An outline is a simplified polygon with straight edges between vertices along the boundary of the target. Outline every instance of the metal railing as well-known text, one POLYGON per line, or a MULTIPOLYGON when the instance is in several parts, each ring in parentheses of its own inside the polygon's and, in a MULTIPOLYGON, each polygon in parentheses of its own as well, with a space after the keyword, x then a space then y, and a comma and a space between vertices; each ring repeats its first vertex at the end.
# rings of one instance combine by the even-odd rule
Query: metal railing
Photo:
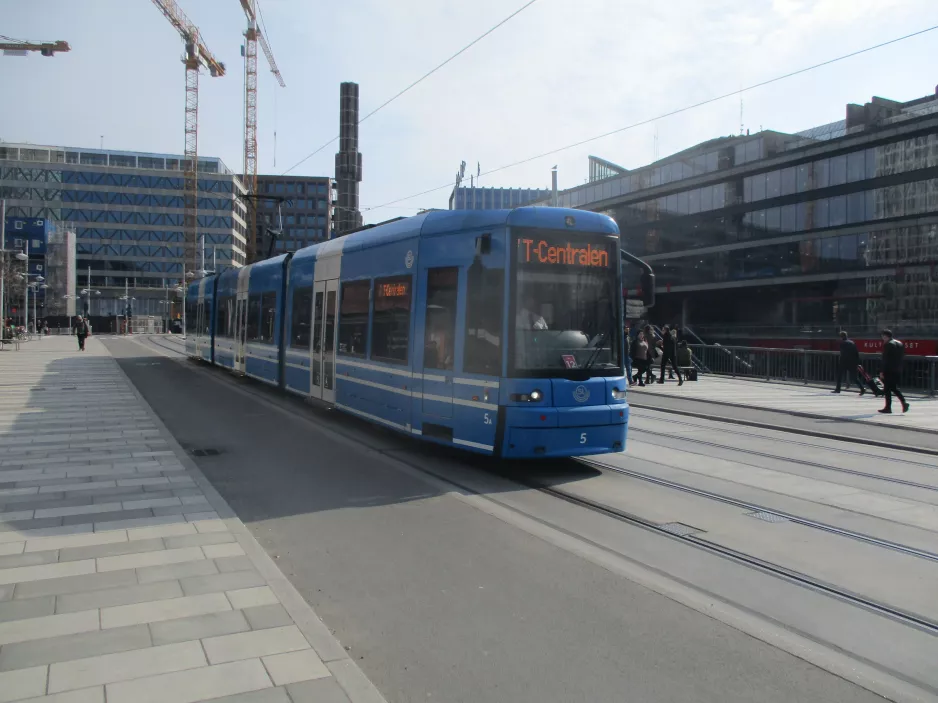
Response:
MULTIPOLYGON (((829 385, 836 385, 839 368, 839 353, 827 351, 690 344, 695 367, 710 374, 752 379, 782 381, 829 385)), ((938 383, 938 356, 913 356, 906 354, 903 362, 899 386, 904 390, 911 390, 935 395, 938 383)), ((877 377, 881 370, 881 358, 880 354, 860 353, 861 362, 870 376, 877 377)), ((855 373, 844 379, 847 388, 854 383, 855 373)))

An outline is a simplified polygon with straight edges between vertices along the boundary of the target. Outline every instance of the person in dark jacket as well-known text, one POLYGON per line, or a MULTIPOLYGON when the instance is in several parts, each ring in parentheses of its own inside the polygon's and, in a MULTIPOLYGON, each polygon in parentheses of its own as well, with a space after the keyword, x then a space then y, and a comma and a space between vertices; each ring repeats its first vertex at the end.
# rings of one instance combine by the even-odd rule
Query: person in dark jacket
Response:
POLYGON ((653 383, 655 379, 653 372, 653 365, 656 355, 656 347, 655 336, 653 331, 651 325, 646 325, 643 329, 644 339, 648 346, 645 368, 645 384, 653 383))
POLYGON ((89 333, 88 323, 79 315, 76 325, 76 335, 78 339, 79 351, 85 351, 85 341, 89 333))
POLYGON ((904 346, 902 342, 894 338, 891 330, 885 328, 882 332, 883 345, 881 377, 884 385, 885 407, 879 410, 880 413, 891 413, 891 397, 894 393, 901 403, 903 413, 908 411, 909 405, 898 387, 904 353, 904 346))
POLYGON ((658 383, 664 383, 664 377, 666 366, 670 362, 672 368, 677 377, 679 386, 684 384, 676 360, 676 343, 674 338, 671 334, 669 326, 665 326, 662 330, 662 356, 658 383))
POLYGON ((836 387, 833 393, 840 393, 844 376, 852 376, 860 389, 860 395, 863 396, 866 390, 863 383, 863 379, 859 371, 860 361, 859 352, 855 343, 848 336, 847 331, 841 331, 840 336, 841 340, 840 345, 839 363, 838 367, 836 387))

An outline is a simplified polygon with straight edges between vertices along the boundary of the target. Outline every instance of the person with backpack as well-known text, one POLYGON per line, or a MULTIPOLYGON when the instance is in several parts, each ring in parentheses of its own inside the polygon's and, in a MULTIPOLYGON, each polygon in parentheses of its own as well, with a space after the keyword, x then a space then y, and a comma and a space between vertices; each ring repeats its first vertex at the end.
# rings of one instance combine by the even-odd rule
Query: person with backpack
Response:
POLYGON ((864 395, 865 389, 860 371, 860 358, 858 349, 854 341, 849 338, 846 331, 841 331, 840 336, 841 340, 840 345, 839 363, 838 367, 836 388, 831 392, 836 393, 841 393, 842 382, 845 376, 854 377, 856 382, 860 389, 860 396, 864 395))
POLYGON ((904 353, 904 346, 902 342, 894 338, 892 331, 884 328, 881 335, 883 340, 882 363, 882 370, 880 375, 883 381, 885 400, 885 407, 879 410, 880 413, 892 413, 891 404, 892 394, 896 395, 901 404, 903 413, 909 411, 909 404, 905 399, 898 387, 904 353))
POLYGON ((79 316, 76 325, 76 335, 78 339, 79 351, 85 351, 85 341, 90 332, 88 324, 81 315, 79 316))

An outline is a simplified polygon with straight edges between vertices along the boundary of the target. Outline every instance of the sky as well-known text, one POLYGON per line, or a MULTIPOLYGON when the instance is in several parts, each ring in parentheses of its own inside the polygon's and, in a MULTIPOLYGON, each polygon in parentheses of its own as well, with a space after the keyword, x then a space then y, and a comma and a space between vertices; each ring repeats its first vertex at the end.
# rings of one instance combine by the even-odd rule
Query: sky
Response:
MULTIPOLYGON (((430 208, 445 208, 460 161, 467 161, 467 176, 481 166, 483 186, 549 188, 551 167, 557 165, 561 189, 584 183, 590 153, 632 169, 714 137, 763 128, 793 132, 844 118, 845 104, 868 102, 873 95, 905 101, 935 92, 938 30, 733 97, 486 176, 487 171, 938 24, 938 4, 931 0, 747 0, 539 0, 359 127, 364 169, 360 200, 366 222, 376 222, 430 208)), ((168 153, 183 152, 185 82, 180 37, 150 0, 0 0, 1 34, 20 39, 69 41, 72 52, 54 56, 0 57, 0 141, 93 148, 168 153)), ((259 172, 280 175, 338 133, 339 82, 358 81, 363 116, 525 4, 526 0, 397 0, 259 0, 270 44, 287 86, 281 89, 259 56, 259 172)), ((244 82, 241 52, 245 19, 238 0, 177 0, 228 73, 217 79, 203 73, 200 83, 199 154, 220 157, 232 171, 242 171, 244 82)), ((335 142, 290 172, 299 175, 334 175, 335 142)))

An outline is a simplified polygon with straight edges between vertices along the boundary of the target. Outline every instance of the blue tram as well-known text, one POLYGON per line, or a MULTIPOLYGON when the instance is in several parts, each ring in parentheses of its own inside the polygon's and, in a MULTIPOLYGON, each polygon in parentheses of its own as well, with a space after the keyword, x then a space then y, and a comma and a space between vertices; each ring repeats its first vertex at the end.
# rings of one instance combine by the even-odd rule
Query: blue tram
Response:
MULTIPOLYGON (((529 207, 494 211, 434 211, 364 229, 302 250, 193 282, 187 291, 187 355, 425 440, 504 457, 527 458, 593 454, 624 451, 629 410, 624 362, 621 256, 642 263, 620 250, 617 225, 607 216, 578 210, 529 207)), ((645 300, 653 300, 654 278, 645 264, 645 300)))

